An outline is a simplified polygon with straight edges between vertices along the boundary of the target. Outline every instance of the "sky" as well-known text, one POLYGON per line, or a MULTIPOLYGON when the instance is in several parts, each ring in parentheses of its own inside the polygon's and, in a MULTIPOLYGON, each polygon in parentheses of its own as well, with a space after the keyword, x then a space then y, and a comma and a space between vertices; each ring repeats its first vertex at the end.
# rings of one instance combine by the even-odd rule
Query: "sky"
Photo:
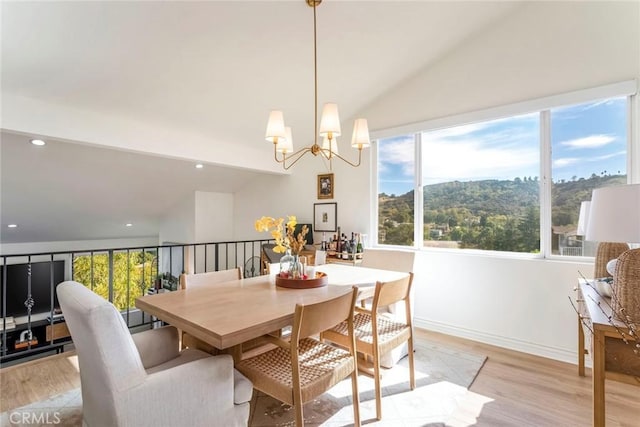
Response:
MULTIPOLYGON (((422 133, 423 185, 454 181, 467 181, 489 179, 511 180, 517 178, 540 176, 540 149, 539 112, 486 122, 476 123, 422 133)), ((554 182, 582 177, 587 178, 593 175, 626 173, 626 128, 627 124, 626 97, 553 109, 551 111, 552 177, 554 182)), ((414 161, 414 136, 413 134, 379 140, 379 193, 401 195, 413 189, 414 161)))

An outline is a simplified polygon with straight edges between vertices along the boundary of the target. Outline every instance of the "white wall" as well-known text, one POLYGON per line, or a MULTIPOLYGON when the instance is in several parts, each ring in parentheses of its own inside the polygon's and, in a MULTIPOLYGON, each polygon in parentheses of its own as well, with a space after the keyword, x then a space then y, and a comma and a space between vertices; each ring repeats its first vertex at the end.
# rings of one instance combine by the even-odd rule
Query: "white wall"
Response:
POLYGON ((233 194, 227 193, 219 193, 195 191, 195 233, 193 242, 203 242, 228 241, 232 239, 233 235, 233 194))
POLYGON ((65 241, 53 242, 34 242, 26 243, 4 244, 0 245, 0 251, 3 255, 41 253, 63 251, 67 252, 72 251, 78 251, 96 249, 109 249, 135 247, 155 246, 159 243, 157 235, 148 237, 95 240, 65 241))
POLYGON ((204 136, 186 129, 173 127, 171 122, 146 122, 112 114, 106 114, 43 101, 37 99, 3 93, 1 98, 2 114, 2 128, 14 132, 45 137, 50 136, 60 140, 89 143, 114 148, 169 157, 258 170, 269 172, 279 172, 278 168, 260 160, 263 152, 246 145, 218 139, 210 135, 204 136), (174 142, 181 141, 180 145, 174 142))
MULTIPOLYGON (((366 150, 363 155, 362 165, 356 170, 339 161, 334 161, 332 173, 334 173, 334 199, 317 199, 317 175, 329 172, 320 158, 308 154, 294 166, 290 176, 265 176, 253 182, 241 191, 235 194, 234 203, 234 234, 237 239, 269 238, 268 233, 259 233, 254 230, 254 221, 262 216, 283 217, 287 215, 296 215, 299 223, 313 223, 314 203, 337 203, 337 225, 346 233, 367 231, 370 217, 369 202, 370 182, 368 177, 370 150, 366 150)), ((357 150, 352 149, 346 138, 340 142, 340 154, 352 161, 357 161, 357 150)), ((314 233, 314 241, 321 241, 322 233, 314 233)), ((353 123, 343 124, 343 131, 353 123)))
POLYGON ((194 241, 195 237, 195 193, 190 195, 182 200, 177 201, 173 208, 166 212, 161 223, 159 237, 161 243, 171 242, 174 243, 189 243, 194 241))
POLYGON ((459 47, 432 67, 404 83, 366 108, 359 115, 368 118, 370 128, 381 129, 503 105, 540 97, 632 79, 640 77, 640 2, 529 2, 526 7, 518 8, 503 21, 459 47))
MULTIPOLYGON (((636 2, 617 3, 569 2, 530 2, 507 19, 469 40, 439 62, 380 98, 357 115, 368 118, 371 129, 383 129, 512 103, 640 77, 640 4, 636 2)), ((573 297, 579 270, 587 277, 592 274, 592 263, 508 258, 460 252, 425 250, 417 256, 415 319, 418 326, 570 362, 575 362, 577 347, 577 321, 568 297, 573 297)), ((276 177, 256 182, 235 196, 235 232, 238 237, 256 237, 252 222, 260 215, 279 216, 308 209, 310 216, 315 198, 315 175, 326 172, 319 167, 317 158, 295 165, 292 177, 276 177)), ((336 189, 334 201, 338 203, 339 223, 346 232, 365 230, 369 221, 370 191, 368 161, 359 169, 335 166, 336 189)))
POLYGON ((580 273, 587 277, 592 276, 593 264, 535 259, 507 259, 489 255, 452 253, 441 251, 426 251, 418 254, 415 285, 416 293, 415 324, 420 327, 560 360, 575 363, 577 347, 576 314, 568 298, 575 300, 574 288, 580 273))

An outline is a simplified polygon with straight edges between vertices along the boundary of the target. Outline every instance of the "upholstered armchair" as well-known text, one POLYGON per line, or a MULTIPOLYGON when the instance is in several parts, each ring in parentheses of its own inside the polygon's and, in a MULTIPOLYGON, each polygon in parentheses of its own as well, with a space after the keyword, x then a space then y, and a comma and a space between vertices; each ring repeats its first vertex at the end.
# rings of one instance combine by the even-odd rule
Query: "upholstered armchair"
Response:
POLYGON ((179 352, 178 331, 170 326, 131 335, 121 315, 112 304, 77 282, 67 281, 57 286, 58 298, 78 355, 83 403, 83 425, 88 426, 178 426, 247 425, 252 388, 251 382, 234 369, 231 355, 213 356, 198 350, 189 349, 179 352))

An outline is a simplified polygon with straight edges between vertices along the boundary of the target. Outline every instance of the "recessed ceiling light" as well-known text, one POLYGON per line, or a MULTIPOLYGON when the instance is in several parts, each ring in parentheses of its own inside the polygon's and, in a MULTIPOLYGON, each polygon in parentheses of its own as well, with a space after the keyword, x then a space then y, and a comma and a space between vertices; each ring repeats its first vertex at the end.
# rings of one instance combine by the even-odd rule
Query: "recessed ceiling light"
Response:
POLYGON ((133 224, 132 223, 128 223, 124 225, 127 227, 132 227, 133 224))
POLYGON ((33 145, 40 146, 44 146, 46 144, 45 141, 44 141, 40 139, 32 139, 31 142, 33 145))
POLYGON ((17 224, 8 224, 8 226, 6 227, 11 228, 17 228, 17 224))
POLYGON ((202 169, 204 167, 203 164, 199 163, 194 166, 198 169, 202 169))

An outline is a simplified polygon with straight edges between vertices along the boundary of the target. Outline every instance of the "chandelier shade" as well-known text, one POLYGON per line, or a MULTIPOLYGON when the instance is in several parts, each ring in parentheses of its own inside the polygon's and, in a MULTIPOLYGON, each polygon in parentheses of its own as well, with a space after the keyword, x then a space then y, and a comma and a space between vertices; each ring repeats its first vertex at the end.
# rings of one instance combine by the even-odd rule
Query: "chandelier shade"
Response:
POLYGON ((359 151, 357 162, 350 161, 338 153, 337 137, 342 135, 337 103, 326 103, 323 108, 319 128, 318 124, 318 100, 317 51, 316 8, 320 5, 322 0, 304 0, 313 9, 313 44, 314 66, 314 135, 313 144, 294 152, 290 127, 285 126, 283 112, 279 110, 272 110, 269 116, 265 138, 274 145, 274 157, 275 161, 282 164, 284 169, 287 170, 300 160, 305 154, 310 153, 316 156, 320 155, 324 160, 328 161, 329 170, 332 170, 332 159, 337 158, 354 167, 358 167, 361 163, 362 149, 370 147, 370 138, 366 119, 361 118, 356 120, 354 124, 351 146, 359 151), (318 136, 323 138, 322 147, 318 143, 318 136))
POLYGON ((360 118, 355 120, 352 138, 351 145, 352 147, 360 149, 362 148, 366 148, 370 146, 370 138, 368 128, 367 120, 360 118))
POLYGON ((265 137, 267 141, 271 142, 277 145, 278 141, 281 137, 283 140, 286 136, 283 116, 283 112, 275 110, 270 113, 265 137))
POLYGON ((285 129, 285 138, 279 139, 276 145, 276 151, 282 153, 289 153, 293 152, 292 132, 290 127, 286 126, 285 129))
POLYGON ((326 103, 323 108, 320 125, 319 136, 324 137, 333 138, 341 135, 341 128, 339 118, 338 108, 337 104, 333 103, 326 103))

